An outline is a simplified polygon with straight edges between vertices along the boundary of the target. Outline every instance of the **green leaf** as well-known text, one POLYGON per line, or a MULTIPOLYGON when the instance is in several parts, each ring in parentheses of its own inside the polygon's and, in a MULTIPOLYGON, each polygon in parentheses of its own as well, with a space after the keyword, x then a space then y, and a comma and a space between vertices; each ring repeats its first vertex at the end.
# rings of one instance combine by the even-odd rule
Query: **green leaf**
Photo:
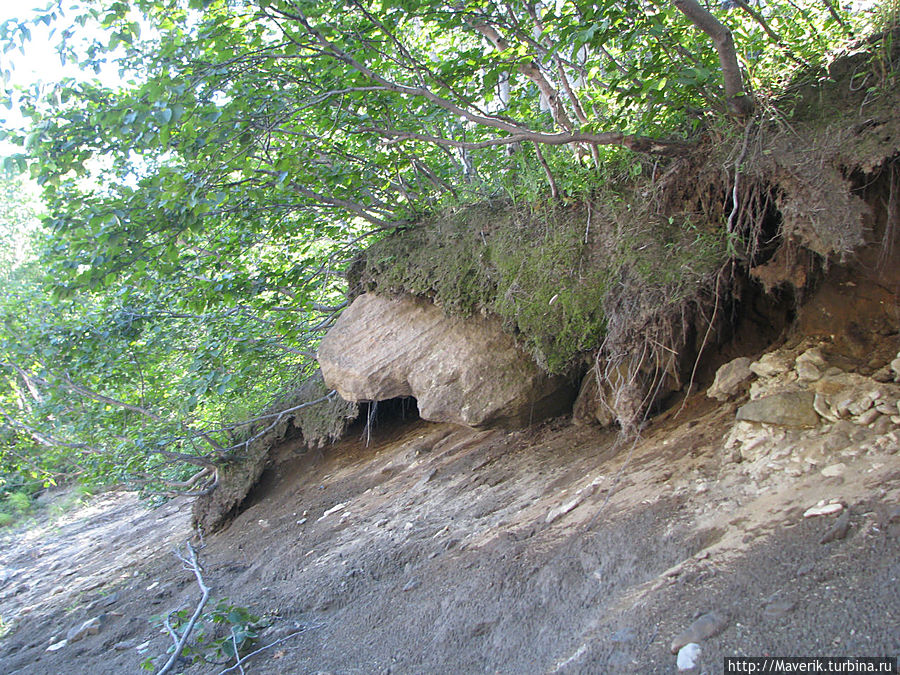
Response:
POLYGON ((172 109, 168 108, 163 108, 161 109, 155 110, 153 114, 157 122, 161 125, 166 125, 171 121, 173 117, 173 113, 172 109))

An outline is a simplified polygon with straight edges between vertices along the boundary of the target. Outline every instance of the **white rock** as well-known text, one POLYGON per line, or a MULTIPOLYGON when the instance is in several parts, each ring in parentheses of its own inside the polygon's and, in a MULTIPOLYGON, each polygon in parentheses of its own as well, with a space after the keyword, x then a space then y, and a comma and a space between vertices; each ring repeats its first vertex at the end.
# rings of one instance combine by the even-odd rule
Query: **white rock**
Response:
POLYGON ((840 418, 834 414, 827 396, 821 393, 816 393, 814 396, 813 408, 822 418, 832 422, 837 422, 840 418))
POLYGON ((816 347, 807 350, 796 359, 795 364, 795 370, 798 376, 801 381, 815 381, 821 378, 823 373, 827 367, 827 363, 820 349, 816 347))
POLYGON ((807 362, 813 364, 824 371, 829 366, 820 347, 814 347, 809 349, 808 349, 797 357, 795 363, 807 362))
POLYGON ((677 665, 679 672, 691 671, 699 668, 701 651, 701 647, 696 643, 689 643, 680 649, 677 656, 677 665))
POLYGON ((325 511, 322 516, 318 520, 320 521, 330 515, 346 508, 346 503, 340 503, 325 511))
POLYGON ((47 647, 45 651, 50 652, 54 652, 60 650, 68 644, 68 639, 64 639, 55 643, 54 643, 47 647))
POLYGON ((846 464, 841 462, 826 467, 821 470, 821 475, 828 477, 834 477, 842 475, 846 470, 846 464))
POLYGON ((889 399, 887 400, 881 400, 876 404, 875 409, 880 413, 886 415, 892 415, 897 408, 897 401, 889 399))
POLYGON ((837 514, 844 510, 844 506, 840 503, 830 503, 813 506, 806 510, 803 515, 804 518, 837 514))
POLYGON ((798 361, 795 367, 796 372, 799 380, 807 382, 815 381, 821 378, 822 374, 819 368, 813 363, 806 361, 798 361))
POLYGON ((855 420, 856 423, 862 426, 867 426, 875 421, 879 417, 881 413, 875 408, 870 408, 869 410, 858 416, 855 420))
POLYGON ((879 395, 878 390, 871 389, 869 390, 857 393, 856 399, 848 405, 847 410, 853 415, 860 415, 868 410, 873 406, 879 395))
POLYGON ((577 494, 573 499, 549 511, 546 518, 546 522, 547 524, 551 523, 563 515, 564 515, 575 509, 584 499, 588 495, 582 494, 577 494))

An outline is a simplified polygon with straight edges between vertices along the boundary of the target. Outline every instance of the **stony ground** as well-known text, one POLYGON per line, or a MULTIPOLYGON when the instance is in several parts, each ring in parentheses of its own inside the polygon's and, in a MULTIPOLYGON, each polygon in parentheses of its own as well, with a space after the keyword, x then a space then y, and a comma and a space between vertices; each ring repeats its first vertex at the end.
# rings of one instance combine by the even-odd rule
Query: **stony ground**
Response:
MULTIPOLYGON (((559 420, 520 432, 481 431, 414 420, 394 420, 376 428, 368 448, 358 434, 321 453, 300 454, 287 443, 228 530, 206 537, 200 553, 214 602, 224 597, 267 618, 257 646, 273 645, 244 663, 246 673, 675 673, 674 641, 699 617, 713 635, 697 634, 704 673, 722 673, 725 655, 900 655, 900 433, 890 414, 871 415, 883 398, 856 412, 839 409, 839 391, 817 401, 834 417, 809 430, 734 420, 749 394, 719 404, 699 394, 655 419, 635 442, 559 420), (809 515, 813 506, 829 515, 809 515)), ((170 640, 151 619, 173 609, 193 607, 199 595, 195 579, 170 552, 188 533, 188 507, 177 501, 148 512, 127 495, 109 493, 51 525, 5 536, 0 561, 0 616, 12 626, 0 642, 0 673, 135 673, 149 656, 159 667, 170 640), (60 645, 62 639, 96 617, 97 633, 60 645)), ((756 378, 751 396, 828 387, 790 374, 810 345, 799 344, 780 359, 788 369, 756 378)), ((231 664, 180 664, 184 673, 220 673, 231 664)), ((851 384, 864 389, 878 383, 856 372, 851 384)))

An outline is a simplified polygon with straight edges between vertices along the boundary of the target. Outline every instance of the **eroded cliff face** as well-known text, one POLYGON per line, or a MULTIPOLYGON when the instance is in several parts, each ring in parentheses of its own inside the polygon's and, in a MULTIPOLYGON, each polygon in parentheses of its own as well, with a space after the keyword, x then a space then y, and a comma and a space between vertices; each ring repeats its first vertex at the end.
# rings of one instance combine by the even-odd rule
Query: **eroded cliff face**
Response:
MULTIPOLYGON (((896 92, 871 99, 853 86, 855 74, 871 65, 858 53, 832 65, 833 79, 800 92, 790 128, 776 120, 746 127, 744 135, 709 144, 619 186, 600 185, 577 202, 523 205, 495 202, 463 207, 388 234, 367 251, 349 273, 351 304, 323 342, 319 354, 327 384, 350 401, 380 401, 401 397, 414 397, 422 419, 476 427, 517 428, 560 414, 580 425, 620 429, 632 436, 712 381, 718 367, 739 357, 750 360, 786 341, 825 345, 829 366, 868 378, 894 358, 900 333, 900 199, 900 139, 896 92), (816 99, 830 102, 820 110, 809 103, 816 99), (581 391, 573 408, 573 386, 581 391)), ((265 447, 245 453, 221 471, 220 496, 198 501, 197 522, 214 529, 236 514, 283 434, 279 431, 265 447)), ((749 422, 779 406, 812 429, 826 417, 813 405, 825 383, 791 382, 770 401, 754 401, 742 412, 749 422)), ((343 409, 337 427, 344 428, 353 405, 343 409)), ((735 391, 719 389, 719 399, 727 402, 735 391)))

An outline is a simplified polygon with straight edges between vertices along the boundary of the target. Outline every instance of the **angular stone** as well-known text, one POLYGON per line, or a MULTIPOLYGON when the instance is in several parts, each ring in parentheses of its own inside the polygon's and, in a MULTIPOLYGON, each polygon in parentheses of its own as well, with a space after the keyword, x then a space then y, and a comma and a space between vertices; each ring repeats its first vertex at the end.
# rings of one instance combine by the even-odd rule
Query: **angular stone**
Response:
POLYGON ((795 362, 795 370, 798 376, 801 381, 812 382, 820 379, 824 373, 828 370, 828 364, 821 349, 816 346, 807 350, 798 356, 795 362))
POLYGON ((745 382, 755 375, 750 368, 751 360, 747 357, 739 357, 723 365, 717 370, 714 382, 706 393, 708 397, 723 401, 738 393, 745 382))
POLYGON ((813 427, 819 424, 820 419, 813 406, 815 395, 811 392, 780 392, 755 400, 750 401, 738 409, 736 419, 742 421, 758 422, 784 426, 807 427, 813 427))
POLYGON ((749 366, 750 370, 760 377, 774 377, 790 370, 793 364, 793 359, 790 354, 779 351, 775 351, 763 355, 760 359, 749 366))
POLYGON ((817 380, 821 378, 822 372, 816 364, 810 361, 802 361, 798 359, 795 369, 800 380, 809 382, 817 380))
POLYGON ((101 617, 95 617, 85 621, 81 624, 77 626, 73 626, 68 632, 66 638, 69 643, 78 641, 89 635, 95 635, 99 633, 101 628, 101 617))
POLYGON ((565 411, 573 401, 571 389, 565 378, 548 376, 540 371, 534 361, 518 348, 511 336, 503 332, 497 320, 478 316, 465 319, 447 316, 431 302, 409 296, 387 298, 369 293, 358 297, 342 314, 319 345, 318 359, 326 384, 347 401, 373 401, 412 396, 416 398, 420 416, 425 420, 458 423, 474 427, 523 425, 565 411))

